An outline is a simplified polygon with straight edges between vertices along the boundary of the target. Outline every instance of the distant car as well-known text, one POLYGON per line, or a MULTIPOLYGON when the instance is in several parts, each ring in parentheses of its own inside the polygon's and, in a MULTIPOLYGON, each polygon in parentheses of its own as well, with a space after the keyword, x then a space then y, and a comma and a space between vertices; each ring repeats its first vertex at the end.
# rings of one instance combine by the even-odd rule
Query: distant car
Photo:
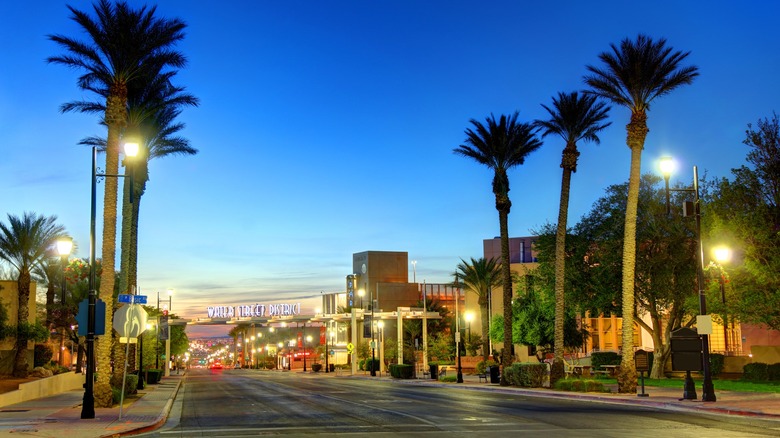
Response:
POLYGON ((223 365, 221 363, 217 362, 216 362, 211 365, 211 369, 223 369, 223 365))

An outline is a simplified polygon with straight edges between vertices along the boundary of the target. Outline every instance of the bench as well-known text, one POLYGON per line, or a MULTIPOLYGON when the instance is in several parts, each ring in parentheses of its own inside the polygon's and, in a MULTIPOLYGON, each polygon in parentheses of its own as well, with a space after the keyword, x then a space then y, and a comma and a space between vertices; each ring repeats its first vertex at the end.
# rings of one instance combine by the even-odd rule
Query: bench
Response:
POLYGON ((477 374, 480 384, 484 379, 485 383, 488 383, 488 378, 486 373, 483 373, 479 374, 479 373, 477 374))

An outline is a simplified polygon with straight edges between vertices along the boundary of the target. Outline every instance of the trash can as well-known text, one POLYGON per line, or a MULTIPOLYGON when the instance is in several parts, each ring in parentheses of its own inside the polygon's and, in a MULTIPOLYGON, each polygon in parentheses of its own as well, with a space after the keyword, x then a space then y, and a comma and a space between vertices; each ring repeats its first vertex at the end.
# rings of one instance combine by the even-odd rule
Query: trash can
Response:
POLYGON ((490 382, 495 384, 500 383, 500 367, 498 366, 490 366, 489 368, 488 366, 490 377, 490 382))
POLYGON ((429 366, 430 376, 432 380, 438 380, 438 365, 434 365, 432 364, 430 365, 429 366))
POLYGON ((335 364, 329 364, 329 372, 335 372, 335 364))

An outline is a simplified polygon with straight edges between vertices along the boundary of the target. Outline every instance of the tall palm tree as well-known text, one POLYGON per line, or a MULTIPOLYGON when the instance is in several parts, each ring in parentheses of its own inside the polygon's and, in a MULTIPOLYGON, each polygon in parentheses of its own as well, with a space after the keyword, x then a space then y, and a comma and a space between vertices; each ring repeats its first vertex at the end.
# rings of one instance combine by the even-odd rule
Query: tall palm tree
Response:
MULTIPOLYGON (((197 149, 191 147, 187 139, 176 135, 186 125, 175 121, 184 105, 197 106, 199 102, 197 98, 184 92, 184 88, 173 86, 170 82, 172 71, 165 74, 158 74, 146 81, 135 83, 136 87, 128 87, 128 119, 126 135, 146 145, 129 164, 128 173, 132 173, 135 178, 125 178, 123 182, 122 222, 121 235, 119 291, 130 291, 137 283, 137 234, 141 198, 145 192, 148 179, 148 164, 151 159, 181 154, 193 155, 197 153, 197 149), (134 190, 131 203, 130 189, 131 180, 134 190)), ((93 136, 82 140, 80 144, 97 147, 99 151, 106 151, 106 138, 93 136)), ((88 112, 105 112, 105 107, 99 104, 83 109, 88 112)))
POLYGON ((555 282, 554 286, 555 300, 554 357, 550 377, 552 383, 564 376, 564 336, 565 302, 564 284, 565 274, 565 243, 571 179, 572 173, 576 172, 578 158, 580 154, 577 148, 577 142, 581 140, 589 141, 599 144, 600 140, 597 134, 612 123, 603 123, 608 116, 609 107, 594 95, 581 95, 577 92, 559 93, 557 98, 553 97, 553 108, 542 105, 551 117, 547 120, 537 120, 533 123, 541 129, 542 138, 554 133, 559 136, 566 142, 562 155, 561 167, 563 170, 556 237, 555 262, 555 282))
POLYGON ((459 273, 459 277, 463 282, 467 290, 474 292, 478 298, 478 304, 480 309, 481 321, 482 345, 483 360, 487 361, 490 353, 490 329, 489 325, 491 316, 489 312, 489 303, 493 288, 502 284, 501 265, 493 258, 487 259, 483 257, 478 259, 471 258, 470 263, 461 259, 461 263, 456 267, 459 273))
MULTIPOLYGON (((186 58, 171 47, 184 37, 185 23, 177 19, 166 19, 155 17, 156 7, 133 9, 123 0, 113 4, 107 0, 99 0, 94 6, 96 21, 86 13, 69 6, 73 20, 89 34, 89 42, 84 42, 61 35, 50 35, 50 39, 66 50, 68 54, 48 58, 48 62, 66 65, 83 71, 77 83, 80 89, 93 92, 105 100, 104 124, 108 127, 105 172, 110 175, 118 174, 120 134, 127 124, 127 99, 128 87, 138 80, 146 80, 152 76, 149 72, 158 72, 168 68, 182 68, 186 63, 186 58)), ((100 298, 105 301, 108 309, 113 308, 117 203, 117 178, 105 178, 102 244, 101 252, 103 265, 100 290, 100 298)), ((110 337, 103 337, 97 344, 97 384, 95 388, 96 402, 99 407, 109 406, 111 402, 109 362, 110 358, 110 337)), ((64 103, 62 111, 81 111, 93 104, 89 102, 64 103)), ((111 312, 106 312, 106 327, 111 327, 111 312)))
MULTIPOLYGON (((543 145, 537 137, 531 123, 521 123, 517 121, 518 113, 508 116, 502 114, 498 121, 492 113, 487 119, 485 125, 474 119, 469 120, 474 129, 469 128, 465 131, 466 137, 465 144, 455 149, 454 153, 470 158, 494 171, 492 187, 499 216, 501 243, 501 263, 503 286, 504 339, 501 364, 505 367, 512 364, 512 287, 509 250, 508 217, 511 207, 508 171, 514 167, 524 164, 526 157, 543 145)), ((502 373, 501 384, 505 386, 509 384, 505 379, 506 373, 502 373)))
POLYGON ((622 340, 622 360, 618 380, 619 392, 632 393, 636 391, 637 380, 633 357, 634 337, 633 323, 635 314, 634 293, 636 254, 636 227, 642 152, 648 130, 646 121, 650 103, 656 98, 667 94, 681 86, 689 84, 699 75, 697 66, 682 66, 690 52, 675 51, 667 46, 666 39, 662 38, 655 41, 648 36, 640 34, 633 40, 626 38, 618 46, 611 44, 611 51, 603 52, 598 56, 604 67, 586 66, 590 74, 583 79, 590 88, 587 92, 607 99, 631 110, 631 117, 627 129, 627 144, 631 151, 630 176, 625 221, 622 275, 622 315, 623 319, 622 340))
POLYGON ((26 377, 29 372, 29 365, 27 361, 27 345, 31 331, 28 324, 31 281, 31 274, 33 270, 44 258, 48 249, 57 238, 64 236, 64 228, 56 223, 56 216, 47 217, 29 212, 25 212, 21 218, 14 215, 8 214, 8 224, 0 223, 0 259, 7 261, 18 273, 17 281, 18 295, 17 330, 15 338, 15 355, 13 373, 14 377, 26 377))

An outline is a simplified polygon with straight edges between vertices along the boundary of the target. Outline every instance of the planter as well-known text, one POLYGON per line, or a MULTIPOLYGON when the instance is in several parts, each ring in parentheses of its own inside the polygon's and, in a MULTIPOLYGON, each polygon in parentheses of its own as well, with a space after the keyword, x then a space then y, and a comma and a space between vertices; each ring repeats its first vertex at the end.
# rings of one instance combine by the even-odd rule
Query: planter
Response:
POLYGON ((315 372, 320 372, 322 369, 322 364, 316 363, 311 366, 312 371, 315 372))

